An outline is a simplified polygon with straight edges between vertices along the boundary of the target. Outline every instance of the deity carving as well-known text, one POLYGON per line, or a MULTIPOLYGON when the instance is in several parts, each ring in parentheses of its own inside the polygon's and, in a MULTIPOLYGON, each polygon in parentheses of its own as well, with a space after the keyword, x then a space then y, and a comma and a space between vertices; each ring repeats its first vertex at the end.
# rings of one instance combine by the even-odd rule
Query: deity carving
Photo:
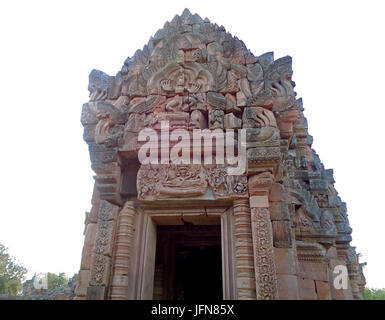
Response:
POLYGON ((206 176, 202 166, 198 165, 188 165, 176 164, 162 165, 142 165, 139 170, 137 180, 138 198, 146 200, 167 198, 172 197, 190 197, 202 195, 205 193, 207 186, 206 176))

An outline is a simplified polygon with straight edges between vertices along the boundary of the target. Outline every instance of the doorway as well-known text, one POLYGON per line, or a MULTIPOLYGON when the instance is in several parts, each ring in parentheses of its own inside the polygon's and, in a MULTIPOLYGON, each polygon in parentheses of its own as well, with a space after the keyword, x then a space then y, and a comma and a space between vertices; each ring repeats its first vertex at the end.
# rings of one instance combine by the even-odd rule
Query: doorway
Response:
POLYGON ((221 225, 195 225, 187 222, 183 225, 157 225, 157 240, 154 281, 154 299, 163 300, 191 300, 195 299, 214 300, 218 300, 223 299, 222 282, 221 225))

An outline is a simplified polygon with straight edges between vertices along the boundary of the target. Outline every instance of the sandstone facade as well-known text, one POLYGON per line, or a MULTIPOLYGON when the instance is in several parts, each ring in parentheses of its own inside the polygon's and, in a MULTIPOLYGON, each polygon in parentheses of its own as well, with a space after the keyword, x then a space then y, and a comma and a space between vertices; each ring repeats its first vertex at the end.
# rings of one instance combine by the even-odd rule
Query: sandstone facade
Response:
MULTIPOLYGON (((185 274, 192 264, 205 282, 200 284, 202 293, 211 287, 210 278, 205 279, 205 272, 215 275, 215 270, 221 279, 221 299, 362 299, 365 282, 355 249, 350 246, 351 234, 345 205, 334 188, 333 170, 324 168, 312 145, 301 99, 296 99, 292 77, 292 60, 289 56, 274 60, 272 51, 255 57, 239 39, 208 20, 192 14, 186 9, 181 16, 177 16, 154 35, 146 45, 125 61, 121 71, 114 77, 97 70, 91 72, 89 82, 90 100, 82 106, 81 121, 84 127, 84 139, 88 145, 92 168, 96 175, 91 211, 86 214, 84 246, 76 290, 76 299, 183 299, 192 296, 195 291, 185 274), (223 163, 139 163, 138 156, 146 143, 138 136, 147 128, 157 133, 156 158, 172 153, 178 142, 162 135, 163 130, 193 133, 197 129, 213 132, 235 130, 235 139, 241 142, 240 129, 245 131, 246 170, 240 174, 230 175, 228 169, 237 166, 227 158, 223 163), (220 268, 211 270, 211 254, 206 257, 201 253, 207 248, 220 247, 220 268), (347 271, 347 288, 334 286, 336 266, 347 271)), ((189 146, 188 159, 193 157, 194 135, 179 143, 189 146)), ((205 145, 198 148, 200 159, 206 159, 205 145)), ((213 152, 213 159, 220 149, 217 144, 213 152)), ((226 155, 231 151, 225 144, 226 155)))

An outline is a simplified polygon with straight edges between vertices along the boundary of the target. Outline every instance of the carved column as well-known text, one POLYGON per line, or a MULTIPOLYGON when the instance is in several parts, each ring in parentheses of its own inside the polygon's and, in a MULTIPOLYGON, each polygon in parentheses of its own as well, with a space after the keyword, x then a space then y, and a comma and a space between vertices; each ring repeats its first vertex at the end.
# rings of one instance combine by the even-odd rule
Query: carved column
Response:
POLYGON ((133 226, 135 213, 135 209, 132 201, 127 201, 119 214, 115 247, 115 259, 113 267, 113 274, 111 292, 111 300, 124 300, 128 299, 128 287, 129 283, 128 278, 133 238, 133 226))
POLYGON ((267 300, 278 299, 276 272, 274 257, 272 227, 270 217, 268 195, 269 189, 273 182, 273 175, 267 171, 258 175, 251 176, 249 179, 249 185, 251 216, 251 224, 254 254, 254 263, 257 300, 267 300))
POLYGON ((234 237, 235 245, 236 265, 237 283, 238 299, 243 300, 255 300, 256 298, 253 253, 253 243, 251 225, 251 220, 249 203, 248 199, 239 199, 233 201, 234 221, 234 237))

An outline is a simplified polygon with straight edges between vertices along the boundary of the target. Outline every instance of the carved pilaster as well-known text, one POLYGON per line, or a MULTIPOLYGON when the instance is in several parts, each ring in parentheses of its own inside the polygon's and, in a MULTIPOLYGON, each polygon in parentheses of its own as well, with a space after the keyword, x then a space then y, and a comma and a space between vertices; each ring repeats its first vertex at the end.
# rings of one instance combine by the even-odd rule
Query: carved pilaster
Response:
POLYGON ((277 291, 277 286, 276 271, 274 259, 272 230, 269 209, 267 208, 251 208, 251 218, 253 239, 255 272, 257 299, 260 300, 270 300, 278 298, 277 291))
POLYGON ((269 189, 273 182, 273 177, 269 171, 258 175, 252 176, 249 179, 250 204, 251 212, 251 224, 254 254, 254 263, 256 287, 257 300, 269 300, 278 299, 276 271, 274 258, 272 226, 270 219, 268 196, 269 189))
POLYGON ((115 255, 115 259, 113 267, 113 273, 111 293, 111 300, 124 300, 128 298, 128 277, 132 246, 134 215, 135 217, 135 209, 132 201, 127 201, 119 214, 115 247, 116 251, 115 255))
POLYGON ((87 290, 87 300, 105 300, 110 277, 111 265, 111 260, 113 249, 113 242, 115 231, 116 218, 118 209, 118 207, 102 199, 100 203, 98 215, 98 228, 96 236, 92 265, 91 266, 91 277, 89 286, 87 290))
POLYGON ((238 299, 243 300, 256 299, 254 268, 253 253, 253 243, 251 227, 251 220, 249 202, 247 199, 240 199, 238 200, 234 200, 233 204, 234 212, 234 236, 235 244, 236 266, 237 281, 238 299))

